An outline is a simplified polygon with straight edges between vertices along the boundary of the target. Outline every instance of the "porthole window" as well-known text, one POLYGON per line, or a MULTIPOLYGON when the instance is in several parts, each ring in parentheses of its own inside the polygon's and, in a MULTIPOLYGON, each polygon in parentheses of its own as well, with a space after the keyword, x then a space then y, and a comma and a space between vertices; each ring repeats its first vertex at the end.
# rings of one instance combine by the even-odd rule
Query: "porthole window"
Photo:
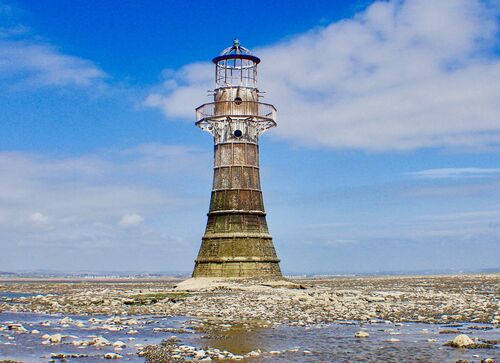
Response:
POLYGON ((236 138, 238 138, 242 137, 242 131, 238 129, 234 131, 233 134, 236 138))
POLYGON ((241 105, 243 101, 242 100, 240 97, 236 97, 234 100, 235 104, 237 105, 241 105))

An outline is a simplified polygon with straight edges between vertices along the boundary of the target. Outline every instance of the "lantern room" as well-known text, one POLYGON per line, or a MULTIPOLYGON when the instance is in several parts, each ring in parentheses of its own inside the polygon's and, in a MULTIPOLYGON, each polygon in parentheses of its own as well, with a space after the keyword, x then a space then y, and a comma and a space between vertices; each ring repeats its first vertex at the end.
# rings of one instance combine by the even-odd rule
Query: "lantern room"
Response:
POLYGON ((259 58, 251 54, 249 50, 241 45, 238 39, 235 39, 232 46, 227 48, 212 60, 216 66, 216 73, 215 77, 217 87, 221 88, 228 87, 242 87, 257 88, 257 66, 260 62, 259 58))

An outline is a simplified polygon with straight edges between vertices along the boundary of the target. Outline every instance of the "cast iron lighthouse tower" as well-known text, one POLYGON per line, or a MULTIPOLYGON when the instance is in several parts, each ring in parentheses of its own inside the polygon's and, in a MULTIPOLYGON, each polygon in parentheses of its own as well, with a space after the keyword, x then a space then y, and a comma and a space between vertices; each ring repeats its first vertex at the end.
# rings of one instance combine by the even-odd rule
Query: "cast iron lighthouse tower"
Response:
POLYGON ((260 59, 252 54, 235 39, 233 45, 214 58, 216 88, 214 92, 214 102, 204 104, 196 109, 196 125, 214 136, 214 177, 207 225, 192 277, 230 277, 281 276, 279 261, 267 226, 260 181, 258 136, 276 125, 276 110, 273 105, 259 102, 259 91, 257 87, 257 69, 260 59))

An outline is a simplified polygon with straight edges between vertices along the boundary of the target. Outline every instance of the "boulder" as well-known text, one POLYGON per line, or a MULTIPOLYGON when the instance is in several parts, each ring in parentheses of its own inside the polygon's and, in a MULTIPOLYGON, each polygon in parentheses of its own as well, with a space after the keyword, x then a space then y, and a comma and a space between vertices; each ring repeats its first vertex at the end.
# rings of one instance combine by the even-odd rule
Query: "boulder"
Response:
POLYGON ((100 347, 104 346, 108 346, 113 345, 107 339, 101 336, 97 336, 99 337, 96 337, 89 342, 89 345, 92 345, 100 347))
POLYGON ((365 331, 360 331, 356 332, 354 336, 357 338, 364 338, 369 337, 369 333, 365 331))
POLYGON ((116 348, 125 348, 126 346, 127 345, 123 342, 121 341, 117 341, 113 343, 113 346, 116 348))
POLYGON ((62 342, 63 336, 60 334, 54 334, 49 337, 48 340, 51 343, 58 344, 62 342))
POLYGON ((458 335, 452 340, 445 344, 445 345, 458 348, 462 348, 475 345, 475 342, 468 336, 464 334, 459 334, 461 335, 458 335))
POLYGON ((123 358, 123 356, 119 354, 115 353, 106 353, 104 356, 105 359, 118 359, 123 358))

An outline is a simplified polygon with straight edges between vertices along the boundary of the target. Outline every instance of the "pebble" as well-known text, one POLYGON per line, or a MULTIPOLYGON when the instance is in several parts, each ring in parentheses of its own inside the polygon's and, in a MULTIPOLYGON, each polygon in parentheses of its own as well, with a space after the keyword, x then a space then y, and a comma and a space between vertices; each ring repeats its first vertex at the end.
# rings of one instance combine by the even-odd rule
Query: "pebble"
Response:
POLYGON ((385 341, 387 342, 400 342, 400 339, 392 338, 390 338, 385 341))

